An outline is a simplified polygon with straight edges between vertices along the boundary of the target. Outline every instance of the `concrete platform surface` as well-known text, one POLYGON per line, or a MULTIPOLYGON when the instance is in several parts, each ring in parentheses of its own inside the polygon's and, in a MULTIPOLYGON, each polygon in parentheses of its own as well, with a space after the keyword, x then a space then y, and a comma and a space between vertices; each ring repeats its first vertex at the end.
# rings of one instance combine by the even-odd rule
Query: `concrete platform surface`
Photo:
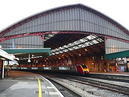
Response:
POLYGON ((9 74, 9 78, 5 78, 4 80, 0 80, 0 97, 63 97, 63 96, 51 82, 45 78, 37 74, 30 73, 24 72, 15 71, 11 71, 9 74))

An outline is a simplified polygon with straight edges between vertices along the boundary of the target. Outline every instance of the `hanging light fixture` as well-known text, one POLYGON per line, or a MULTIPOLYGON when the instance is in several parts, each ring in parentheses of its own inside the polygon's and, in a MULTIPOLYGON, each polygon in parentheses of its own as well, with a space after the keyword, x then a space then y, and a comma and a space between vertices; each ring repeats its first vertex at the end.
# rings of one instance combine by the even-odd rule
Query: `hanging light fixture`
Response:
POLYGON ((30 63, 31 62, 30 57, 30 53, 28 57, 28 62, 30 63))

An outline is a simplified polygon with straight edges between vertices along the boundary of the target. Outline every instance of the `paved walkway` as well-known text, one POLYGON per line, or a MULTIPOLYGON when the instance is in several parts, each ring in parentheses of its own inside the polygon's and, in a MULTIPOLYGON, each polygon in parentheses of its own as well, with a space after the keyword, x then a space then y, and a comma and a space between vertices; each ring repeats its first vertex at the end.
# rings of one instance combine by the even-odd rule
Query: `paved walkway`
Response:
POLYGON ((63 97, 63 96, 52 83, 43 77, 37 74, 30 73, 26 72, 12 71, 10 72, 9 73, 9 78, 5 78, 4 80, 0 80, 0 97, 63 97))

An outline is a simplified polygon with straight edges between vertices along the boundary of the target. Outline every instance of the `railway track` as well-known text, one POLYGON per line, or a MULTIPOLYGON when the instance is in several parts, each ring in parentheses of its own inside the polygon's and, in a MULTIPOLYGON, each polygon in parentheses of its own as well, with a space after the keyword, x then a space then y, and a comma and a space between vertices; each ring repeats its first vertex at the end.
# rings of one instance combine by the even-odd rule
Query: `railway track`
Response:
POLYGON ((83 80, 82 82, 82 79, 77 80, 79 79, 70 79, 70 81, 77 82, 79 83, 88 85, 100 88, 105 89, 112 91, 113 91, 127 95, 129 95, 129 87, 125 87, 123 86, 117 85, 106 83, 99 81, 91 80, 87 79, 89 80, 83 80))
POLYGON ((67 76, 61 77, 63 76, 59 77, 61 76, 55 76, 63 79, 66 79, 70 81, 79 83, 92 86, 94 87, 98 87, 99 88, 108 90, 117 92, 118 93, 124 94, 129 96, 129 87, 126 87, 114 84, 110 83, 108 83, 100 81, 89 79, 77 76, 67 76))
POLYGON ((113 75, 99 74, 89 74, 89 77, 94 78, 96 78, 108 80, 116 81, 129 83, 129 76, 125 75, 127 76, 119 75, 113 75))
POLYGON ((64 97, 82 97, 80 96, 76 93, 70 90, 58 83, 50 79, 49 79, 56 87, 62 94, 64 97))

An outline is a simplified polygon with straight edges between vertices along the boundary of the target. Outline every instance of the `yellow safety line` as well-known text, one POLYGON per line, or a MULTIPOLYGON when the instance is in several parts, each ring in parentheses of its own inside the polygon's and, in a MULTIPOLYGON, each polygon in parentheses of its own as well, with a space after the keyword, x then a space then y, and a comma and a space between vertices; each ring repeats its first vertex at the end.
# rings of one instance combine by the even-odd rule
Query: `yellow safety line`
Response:
POLYGON ((42 90, 41 81, 38 77, 38 97, 42 97, 42 90))

